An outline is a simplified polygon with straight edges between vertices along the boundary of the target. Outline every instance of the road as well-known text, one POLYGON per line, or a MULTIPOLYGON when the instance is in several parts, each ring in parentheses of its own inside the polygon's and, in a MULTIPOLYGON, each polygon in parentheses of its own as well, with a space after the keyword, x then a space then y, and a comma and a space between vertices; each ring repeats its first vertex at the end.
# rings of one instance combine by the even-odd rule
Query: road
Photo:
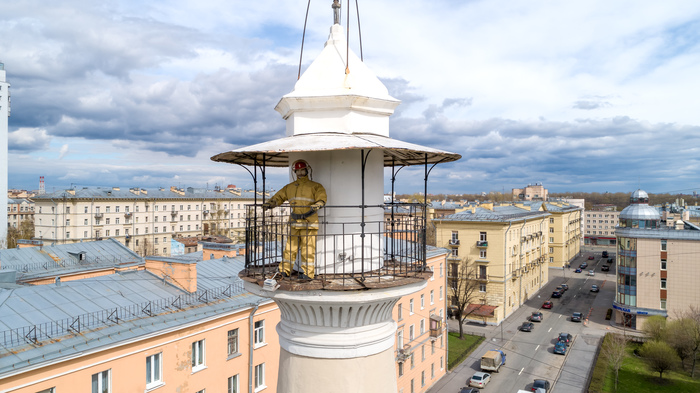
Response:
MULTIPOLYGON (((429 389, 430 393, 457 392, 479 368, 481 355, 490 349, 502 349, 507 355, 507 362, 498 373, 493 373, 490 383, 480 391, 484 393, 495 392, 516 392, 520 389, 530 390, 534 379, 548 379, 552 385, 551 393, 584 392, 599 343, 606 332, 616 330, 604 317, 614 298, 615 282, 615 268, 613 263, 609 272, 599 270, 606 262, 599 251, 584 253, 573 261, 571 270, 549 269, 549 283, 503 323, 501 327, 489 327, 465 325, 464 330, 486 334, 486 340, 463 362, 429 389), (570 333, 575 337, 565 356, 552 353, 560 332, 570 333), (536 322, 532 332, 522 332, 517 329, 533 311, 541 311, 544 317, 542 322, 536 322), (552 291, 561 283, 567 283, 570 289, 560 298, 550 299, 552 291), (579 323, 570 321, 571 314, 576 311, 582 312, 588 321, 579 323), (590 264, 582 273, 572 273, 584 260, 590 264), (539 309, 545 300, 552 300, 554 305, 551 310, 539 309), (599 293, 590 292, 591 284, 596 284, 601 288, 599 293), (595 276, 586 275, 589 269, 595 269, 595 276), (595 260, 587 260, 588 255, 595 255, 595 260)), ((456 321, 451 321, 451 331, 457 330, 456 321)))

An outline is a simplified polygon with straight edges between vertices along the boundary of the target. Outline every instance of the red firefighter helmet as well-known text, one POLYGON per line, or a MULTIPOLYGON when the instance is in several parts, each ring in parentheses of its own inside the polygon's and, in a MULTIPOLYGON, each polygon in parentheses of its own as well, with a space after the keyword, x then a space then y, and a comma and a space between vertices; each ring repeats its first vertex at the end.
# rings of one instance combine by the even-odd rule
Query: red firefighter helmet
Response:
POLYGON ((297 160, 293 165, 293 170, 295 171, 301 169, 307 169, 308 171, 308 166, 306 162, 302 160, 297 160))

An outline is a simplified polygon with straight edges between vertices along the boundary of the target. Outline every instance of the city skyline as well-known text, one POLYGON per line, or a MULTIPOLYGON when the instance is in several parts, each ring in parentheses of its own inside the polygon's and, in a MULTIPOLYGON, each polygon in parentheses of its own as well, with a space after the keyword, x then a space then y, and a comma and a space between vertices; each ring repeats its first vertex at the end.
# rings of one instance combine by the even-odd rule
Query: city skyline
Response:
MULTIPOLYGON (((699 4, 692 2, 578 2, 562 4, 535 2, 520 5, 499 1, 478 1, 465 3, 408 1, 359 3, 364 60, 401 103, 391 120, 391 137, 459 153, 464 158, 431 171, 428 193, 475 193, 506 190, 538 182, 553 192, 630 192, 640 187, 649 193, 691 192, 700 186, 697 178, 700 125, 694 99, 700 80, 694 75, 700 61, 699 4)), ((302 2, 264 3, 203 1, 194 6, 174 2, 98 4, 69 1, 49 5, 32 1, 8 5, 0 18, 6 40, 0 41, 0 57, 12 87, 12 115, 9 119, 9 188, 38 189, 39 176, 46 176, 46 192, 71 186, 170 187, 254 186, 243 168, 209 161, 213 154, 284 136, 284 121, 273 108, 280 98, 295 88, 306 4, 302 2)), ((311 4, 304 46, 302 73, 323 47, 332 21, 330 2, 311 4)), ((406 168, 398 175, 407 178, 399 194, 421 190, 422 168, 406 168)), ((269 172, 267 186, 280 188, 287 181, 284 169, 269 172)), ((359 55, 355 10, 351 10, 350 46, 359 55)))

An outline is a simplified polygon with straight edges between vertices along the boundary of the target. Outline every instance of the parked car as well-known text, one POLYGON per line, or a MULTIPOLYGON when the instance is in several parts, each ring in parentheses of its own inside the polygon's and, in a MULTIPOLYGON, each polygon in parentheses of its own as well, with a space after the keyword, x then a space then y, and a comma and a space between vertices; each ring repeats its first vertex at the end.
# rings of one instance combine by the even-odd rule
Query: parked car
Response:
POLYGON ((588 256, 588 260, 594 260, 595 259, 593 255, 589 255, 591 256, 588 256))
POLYGON ((593 292, 599 292, 599 287, 597 285, 593 284, 590 291, 593 292))
POLYGON ((549 381, 540 379, 536 379, 535 381, 534 379, 532 390, 534 392, 538 390, 536 389, 544 389, 545 393, 549 392, 551 386, 549 381))
POLYGON ((553 306, 553 302, 549 301, 545 301, 542 306, 542 308, 547 309, 551 309, 553 306))
POLYGON ((469 387, 462 387, 459 391, 458 393, 477 393, 479 392, 478 389, 473 388, 469 387))
POLYGON ((569 288, 568 284, 564 283, 565 284, 561 284, 561 286, 565 291, 569 289, 569 288))
POLYGON ((604 258, 608 258, 608 251, 603 251, 602 253, 602 257, 604 258))
POLYGON ((608 265, 602 265, 601 267, 601 271, 608 271, 610 270, 610 266, 608 265))
POLYGON ((565 289, 560 285, 561 286, 557 286, 555 290, 562 292, 562 293, 565 292, 565 289))
POLYGON ((531 332, 534 327, 534 324, 531 322, 523 322, 521 326, 519 328, 520 331, 531 332))
POLYGON ((581 273, 582 271, 582 269, 578 268, 576 269, 575 269, 574 273, 581 273))
POLYGON ((530 321, 535 322, 541 322, 543 318, 543 314, 542 313, 538 311, 534 311, 529 318, 530 321))
POLYGON ((571 342, 573 338, 571 334, 567 333, 560 333, 558 338, 559 342, 563 342, 564 343, 568 346, 571 342))
POLYGON ((565 343, 561 342, 557 342, 554 347, 554 348, 553 352, 556 354, 560 354, 565 355, 566 353, 567 347, 565 343))
POLYGON ((572 322, 581 322, 583 316, 581 312, 573 312, 571 319, 572 322))
POLYGON ((595 271, 593 270, 589 270, 588 274, 589 276, 593 276, 595 275, 595 271))
POLYGON ((586 262, 582 262, 584 263, 581 263, 579 267, 582 269, 585 269, 588 265, 588 263, 586 262))
POLYGON ((555 291, 553 292, 551 297, 554 298, 560 298, 562 295, 562 293, 558 291, 555 291))
POLYGON ((610 264, 614 262, 614 258, 608 258, 607 263, 610 264))
POLYGON ((481 388, 485 387, 486 385, 490 380, 490 374, 488 373, 480 372, 476 372, 471 378, 471 379, 467 381, 469 386, 471 386, 481 388))

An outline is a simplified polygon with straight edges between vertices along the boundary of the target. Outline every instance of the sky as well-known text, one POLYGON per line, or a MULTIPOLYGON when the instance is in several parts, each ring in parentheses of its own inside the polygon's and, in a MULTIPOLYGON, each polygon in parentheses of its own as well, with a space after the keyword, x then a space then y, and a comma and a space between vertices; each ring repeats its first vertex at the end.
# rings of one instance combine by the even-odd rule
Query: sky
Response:
MULTIPOLYGON (((363 60, 401 103, 390 120, 390 137, 461 154, 460 161, 438 166, 431 172, 428 193, 458 193, 505 192, 539 182, 551 192, 631 192, 640 187, 650 193, 690 193, 700 188, 700 1, 543 1, 358 0, 363 60)), ((284 136, 285 122, 274 108, 281 97, 293 90, 302 56, 302 72, 322 49, 333 20, 330 0, 310 2, 303 54, 300 50, 307 4, 306 0, 273 1, 211 0, 101 1, 64 0, 57 2, 28 0, 4 2, 0 16, 0 62, 4 63, 12 101, 9 123, 9 188, 39 189, 39 176, 44 176, 47 191, 76 187, 178 187, 254 186, 249 173, 241 167, 209 160, 215 154, 284 136)), ((407 168, 397 176, 398 193, 423 191, 422 168, 407 168)), ((355 3, 351 1, 350 48, 360 54, 355 3)), ((286 170, 270 170, 267 183, 278 188, 287 182, 286 170)), ((348 8, 343 0, 343 26, 348 8)))

